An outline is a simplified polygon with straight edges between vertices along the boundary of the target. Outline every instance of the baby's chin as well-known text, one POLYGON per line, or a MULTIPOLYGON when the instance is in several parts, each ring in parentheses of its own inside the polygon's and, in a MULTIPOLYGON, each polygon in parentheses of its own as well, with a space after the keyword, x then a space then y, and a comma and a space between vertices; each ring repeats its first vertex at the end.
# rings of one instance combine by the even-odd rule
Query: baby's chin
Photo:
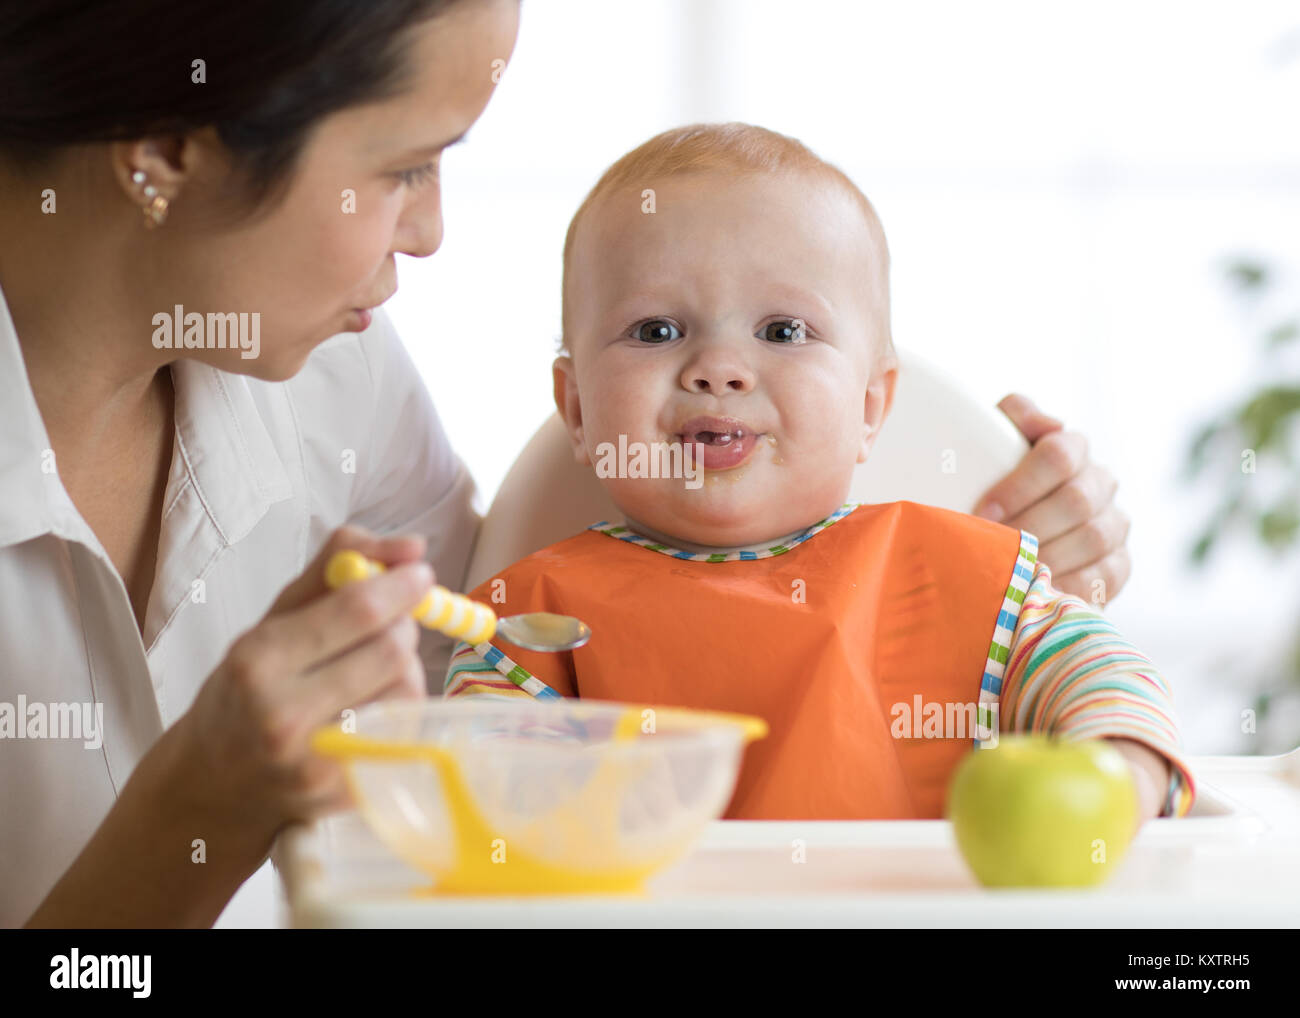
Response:
POLYGON ((686 489, 680 486, 674 491, 652 491, 650 486, 660 482, 623 481, 605 485, 616 506, 629 521, 654 531, 656 535, 683 545, 693 545, 710 548, 736 548, 773 541, 815 524, 838 508, 844 499, 833 496, 795 498, 790 490, 782 493, 747 493, 737 489, 744 481, 732 471, 707 472, 699 489, 686 489))

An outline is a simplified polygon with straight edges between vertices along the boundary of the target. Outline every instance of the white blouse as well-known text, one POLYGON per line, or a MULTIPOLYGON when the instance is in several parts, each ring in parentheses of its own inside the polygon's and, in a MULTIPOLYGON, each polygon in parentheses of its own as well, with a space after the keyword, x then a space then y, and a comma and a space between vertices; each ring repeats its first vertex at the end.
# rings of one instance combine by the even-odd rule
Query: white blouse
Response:
MULTIPOLYGON (((429 537, 428 557, 440 582, 459 590, 480 520, 472 478, 450 446, 425 388, 387 317, 378 311, 365 333, 336 335, 316 349, 296 377, 279 384, 227 373, 187 359, 174 362, 175 434, 154 580, 141 639, 124 583, 59 480, 6 303, 0 293, 0 926, 20 925, 29 917, 92 836, 140 759, 164 730, 183 714, 236 637, 258 622, 284 587, 301 573, 335 528, 351 521, 381 533, 416 532, 429 537)), ((440 685, 450 643, 431 636, 421 645, 427 669, 440 685)))

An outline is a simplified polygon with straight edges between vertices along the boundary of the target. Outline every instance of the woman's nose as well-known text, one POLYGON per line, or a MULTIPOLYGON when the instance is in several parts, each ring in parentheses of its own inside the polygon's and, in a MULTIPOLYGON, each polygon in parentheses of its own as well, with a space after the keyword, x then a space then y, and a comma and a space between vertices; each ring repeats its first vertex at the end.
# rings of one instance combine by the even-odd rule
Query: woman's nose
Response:
POLYGON ((404 210, 395 244, 396 251, 416 257, 427 257, 437 251, 442 243, 444 228, 439 187, 434 183, 428 185, 418 200, 404 210))
POLYGON ((712 347, 702 351, 687 364, 681 374, 681 385, 690 392, 722 395, 731 392, 747 392, 753 389, 754 382, 753 373, 737 353, 724 347, 712 347))

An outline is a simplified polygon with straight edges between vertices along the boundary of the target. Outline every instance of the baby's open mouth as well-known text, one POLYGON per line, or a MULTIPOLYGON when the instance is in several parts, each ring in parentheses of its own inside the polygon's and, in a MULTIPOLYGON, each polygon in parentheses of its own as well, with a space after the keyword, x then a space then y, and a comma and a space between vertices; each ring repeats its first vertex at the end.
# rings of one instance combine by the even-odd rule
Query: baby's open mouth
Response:
POLYGON ((739 466, 750 457, 760 436, 758 432, 742 421, 725 418, 700 417, 689 420, 682 425, 679 437, 684 444, 691 445, 699 444, 699 463, 705 470, 725 470, 739 466))
POLYGON ((734 432, 718 432, 706 430, 701 430, 693 435, 692 440, 711 445, 727 445, 736 440, 743 438, 745 433, 741 430, 734 432))

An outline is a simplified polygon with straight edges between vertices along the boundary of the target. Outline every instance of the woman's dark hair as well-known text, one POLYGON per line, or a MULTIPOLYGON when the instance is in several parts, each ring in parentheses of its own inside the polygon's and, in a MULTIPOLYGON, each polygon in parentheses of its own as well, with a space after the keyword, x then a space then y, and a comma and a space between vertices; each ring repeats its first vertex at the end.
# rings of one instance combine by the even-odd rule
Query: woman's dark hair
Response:
POLYGON ((459 0, 155 0, 0 0, 0 154, 22 174, 43 168, 63 147, 80 143, 127 140, 212 126, 229 150, 241 180, 239 198, 249 210, 263 204, 285 183, 317 120, 343 108, 400 94, 416 73, 408 63, 410 35, 405 29, 437 16, 459 0), (192 61, 204 60, 205 83, 194 83, 192 61))

